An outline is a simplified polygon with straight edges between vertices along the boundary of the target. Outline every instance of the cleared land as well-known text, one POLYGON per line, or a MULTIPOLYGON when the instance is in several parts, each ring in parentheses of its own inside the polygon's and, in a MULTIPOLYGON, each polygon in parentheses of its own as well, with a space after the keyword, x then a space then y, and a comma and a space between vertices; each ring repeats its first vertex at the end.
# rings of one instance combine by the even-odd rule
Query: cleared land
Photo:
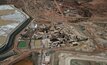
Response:
POLYGON ((35 46, 36 48, 40 48, 41 46, 41 40, 35 40, 35 46))
POLYGON ((19 62, 13 65, 33 65, 32 61, 28 60, 30 59, 25 59, 23 60, 22 60, 19 62))

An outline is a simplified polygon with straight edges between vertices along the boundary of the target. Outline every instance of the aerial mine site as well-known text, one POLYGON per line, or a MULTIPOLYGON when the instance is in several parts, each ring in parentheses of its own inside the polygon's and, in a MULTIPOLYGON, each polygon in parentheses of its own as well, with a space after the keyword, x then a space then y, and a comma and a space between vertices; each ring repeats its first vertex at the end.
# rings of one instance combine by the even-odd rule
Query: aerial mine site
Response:
POLYGON ((0 65, 107 65, 107 0, 0 0, 0 65))

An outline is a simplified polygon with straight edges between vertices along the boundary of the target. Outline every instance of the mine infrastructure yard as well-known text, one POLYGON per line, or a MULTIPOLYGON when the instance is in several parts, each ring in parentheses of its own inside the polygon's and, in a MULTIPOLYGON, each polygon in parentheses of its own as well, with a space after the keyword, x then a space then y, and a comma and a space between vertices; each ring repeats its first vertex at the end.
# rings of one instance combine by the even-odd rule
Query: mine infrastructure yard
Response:
POLYGON ((107 65, 107 1, 105 0, 1 0, 0 3, 0 65, 107 65))

